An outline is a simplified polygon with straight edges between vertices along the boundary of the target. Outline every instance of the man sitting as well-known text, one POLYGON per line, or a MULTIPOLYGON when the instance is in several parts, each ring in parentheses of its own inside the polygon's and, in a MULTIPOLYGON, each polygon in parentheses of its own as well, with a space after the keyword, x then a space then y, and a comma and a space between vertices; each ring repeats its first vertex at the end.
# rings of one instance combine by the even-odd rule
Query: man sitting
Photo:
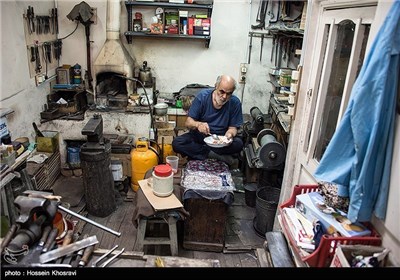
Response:
POLYGON ((243 119, 241 103, 238 97, 233 95, 236 88, 236 81, 230 76, 226 75, 222 75, 217 78, 214 88, 204 89, 200 91, 194 99, 189 109, 185 125, 190 131, 175 138, 172 143, 173 150, 178 153, 191 159, 203 160, 208 158, 212 158, 220 160, 231 166, 236 162, 232 155, 240 152, 243 147, 243 141, 237 135, 238 129, 243 123, 243 119), (204 142, 204 138, 212 134, 223 135, 230 141, 228 145, 223 147, 217 148, 210 147, 204 142))

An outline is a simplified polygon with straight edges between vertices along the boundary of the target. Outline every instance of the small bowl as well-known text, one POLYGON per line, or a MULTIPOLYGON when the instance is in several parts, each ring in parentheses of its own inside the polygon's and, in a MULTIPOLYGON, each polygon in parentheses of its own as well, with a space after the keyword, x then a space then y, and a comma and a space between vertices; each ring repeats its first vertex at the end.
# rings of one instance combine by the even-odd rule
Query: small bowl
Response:
POLYGON ((168 104, 166 103, 158 103, 154 105, 155 113, 158 116, 162 116, 167 114, 168 110, 168 104))

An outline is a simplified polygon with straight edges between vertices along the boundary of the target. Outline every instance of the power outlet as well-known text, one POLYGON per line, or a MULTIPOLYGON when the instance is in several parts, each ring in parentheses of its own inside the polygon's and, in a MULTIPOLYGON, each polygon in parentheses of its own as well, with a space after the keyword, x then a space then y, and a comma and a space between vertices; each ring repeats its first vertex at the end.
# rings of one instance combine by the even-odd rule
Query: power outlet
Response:
POLYGON ((97 8, 95 7, 93 8, 92 6, 91 10, 93 14, 91 18, 90 19, 93 23, 91 24, 96 25, 97 23, 97 8))
POLYGON ((239 83, 244 84, 246 81, 247 68, 247 64, 246 63, 242 63, 240 64, 239 77, 239 83))

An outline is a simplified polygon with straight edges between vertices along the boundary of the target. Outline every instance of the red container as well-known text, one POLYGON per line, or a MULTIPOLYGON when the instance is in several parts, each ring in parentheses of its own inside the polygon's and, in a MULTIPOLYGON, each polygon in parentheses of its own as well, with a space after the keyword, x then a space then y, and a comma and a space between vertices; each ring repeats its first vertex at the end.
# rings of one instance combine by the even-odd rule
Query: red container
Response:
POLYGON ((301 260, 308 264, 311 267, 328 267, 333 259, 336 249, 339 244, 348 245, 358 244, 378 246, 381 245, 381 238, 380 236, 373 227, 371 223, 363 223, 367 228, 371 230, 371 236, 351 237, 336 237, 326 234, 322 236, 319 246, 314 251, 314 252, 307 256, 302 256, 297 246, 295 241, 292 237, 286 220, 284 215, 282 215, 282 208, 293 208, 295 205, 297 195, 310 192, 318 191, 318 185, 296 185, 293 190, 291 197, 279 206, 279 210, 281 213, 282 229, 289 241, 294 253, 298 255, 301 260))

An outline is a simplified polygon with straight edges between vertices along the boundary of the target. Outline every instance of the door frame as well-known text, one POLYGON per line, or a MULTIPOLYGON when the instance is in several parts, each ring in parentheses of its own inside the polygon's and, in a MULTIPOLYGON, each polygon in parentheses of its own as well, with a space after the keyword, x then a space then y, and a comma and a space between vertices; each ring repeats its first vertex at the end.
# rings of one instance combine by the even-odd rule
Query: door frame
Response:
MULTIPOLYGON (((303 41, 302 52, 300 63, 302 70, 301 80, 299 85, 299 89, 295 115, 292 121, 284 173, 280 203, 286 200, 290 197, 294 185, 298 184, 300 176, 306 179, 301 183, 311 184, 315 184, 316 182, 311 173, 304 169, 300 170, 300 164, 311 165, 313 170, 317 167, 317 163, 300 162, 298 155, 299 150, 305 152, 308 143, 311 139, 306 140, 305 134, 310 132, 316 112, 309 109, 315 108, 317 98, 312 98, 316 87, 313 81, 317 74, 322 72, 323 66, 317 63, 320 58, 311 54, 323 48, 324 40, 317 37, 322 35, 322 33, 318 34, 318 26, 323 23, 323 13, 330 10, 360 7, 377 6, 378 1, 372 1, 368 0, 362 1, 336 1, 328 0, 324 1, 312 0, 308 0, 306 28, 303 41)), ((342 116, 345 108, 341 108, 338 115, 342 116)), ((352 90, 348 86, 344 86, 346 91, 352 90)), ((368 50, 370 41, 368 43, 366 53, 368 50)))

